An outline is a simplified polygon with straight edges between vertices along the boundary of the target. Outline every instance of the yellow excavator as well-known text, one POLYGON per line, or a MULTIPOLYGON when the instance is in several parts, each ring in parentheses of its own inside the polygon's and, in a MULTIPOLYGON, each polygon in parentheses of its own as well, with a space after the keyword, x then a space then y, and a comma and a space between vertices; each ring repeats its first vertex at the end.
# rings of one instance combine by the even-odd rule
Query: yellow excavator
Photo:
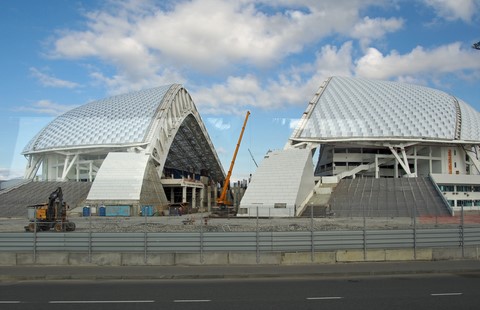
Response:
POLYGON ((212 216, 219 217, 223 217, 236 216, 237 212, 232 202, 228 200, 227 196, 228 186, 229 188, 230 179, 235 162, 238 151, 242 140, 245 129, 250 113, 251 112, 247 111, 242 129, 240 134, 232 160, 226 177, 223 186, 221 193, 216 202, 217 202, 216 206, 212 208, 212 216))
POLYGON ((59 187, 51 193, 48 199, 48 203, 40 204, 27 207, 35 209, 33 218, 27 226, 25 226, 25 230, 30 232, 39 231, 46 231, 52 228, 57 232, 74 231, 76 227, 75 223, 71 222, 67 219, 67 206, 63 199, 63 193, 61 187, 59 187))

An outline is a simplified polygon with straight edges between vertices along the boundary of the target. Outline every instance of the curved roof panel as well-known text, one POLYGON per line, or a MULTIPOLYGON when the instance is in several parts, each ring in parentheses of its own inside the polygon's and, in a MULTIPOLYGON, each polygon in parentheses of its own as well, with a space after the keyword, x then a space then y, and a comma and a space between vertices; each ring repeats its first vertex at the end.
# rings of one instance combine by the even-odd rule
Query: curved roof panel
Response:
POLYGON ((480 114, 465 103, 441 91, 421 86, 396 82, 371 80, 367 79, 339 77, 333 77, 327 84, 309 115, 294 138, 326 139, 367 138, 399 138, 452 140, 456 139, 458 118, 464 116, 461 131, 463 139, 480 141, 479 133, 477 125, 480 121, 480 114))
POLYGON ((153 119, 165 95, 172 85, 166 85, 159 87, 107 98, 89 103, 71 110, 56 118, 38 133, 24 148, 23 153, 54 149, 72 148, 96 145, 120 145, 140 143, 144 142, 153 119))
POLYGON ((473 107, 461 100, 458 100, 459 105, 461 112, 461 130, 460 139, 467 141, 480 141, 480 113, 476 111, 473 107))

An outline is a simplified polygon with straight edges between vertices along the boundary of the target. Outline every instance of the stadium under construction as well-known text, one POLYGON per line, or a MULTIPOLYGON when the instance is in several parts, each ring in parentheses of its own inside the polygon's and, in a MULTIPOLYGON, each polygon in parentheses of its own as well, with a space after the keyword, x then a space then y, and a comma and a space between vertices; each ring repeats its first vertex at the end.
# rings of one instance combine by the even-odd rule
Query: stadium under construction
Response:
MULTIPOLYGON (((465 102, 445 92, 421 86, 396 82, 332 76, 322 84, 301 116, 291 115, 300 120, 284 148, 267 154, 253 175, 247 189, 233 188, 233 201, 239 217, 265 216, 274 217, 288 217, 308 214, 344 216, 371 216, 453 215, 459 209, 476 210, 480 209, 480 113, 465 102)), ((174 84, 99 100, 74 109, 56 118, 36 135, 24 149, 27 162, 24 181, 0 191, 0 217, 26 217, 25 206, 42 202, 55 187, 62 186, 66 202, 73 208, 86 205, 110 207, 113 213, 124 210, 123 215, 138 215, 148 205, 159 214, 168 214, 170 205, 185 204, 189 210, 211 210, 218 196, 218 185, 224 182, 226 176, 206 129, 190 95, 182 85, 174 84)))

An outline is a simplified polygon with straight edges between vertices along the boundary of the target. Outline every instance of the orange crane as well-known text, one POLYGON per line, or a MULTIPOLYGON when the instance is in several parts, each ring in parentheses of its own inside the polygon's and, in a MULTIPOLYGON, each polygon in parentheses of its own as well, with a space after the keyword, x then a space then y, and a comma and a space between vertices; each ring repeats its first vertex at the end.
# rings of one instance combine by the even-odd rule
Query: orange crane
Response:
POLYGON ((217 200, 217 209, 213 211, 218 215, 225 215, 222 213, 232 214, 230 215, 235 215, 234 210, 229 210, 229 206, 231 208, 232 204, 227 198, 227 192, 230 181, 230 179, 236 158, 243 136, 245 129, 250 113, 251 112, 247 111, 242 129, 239 137, 233 157, 226 177, 224 183, 220 196, 217 200))

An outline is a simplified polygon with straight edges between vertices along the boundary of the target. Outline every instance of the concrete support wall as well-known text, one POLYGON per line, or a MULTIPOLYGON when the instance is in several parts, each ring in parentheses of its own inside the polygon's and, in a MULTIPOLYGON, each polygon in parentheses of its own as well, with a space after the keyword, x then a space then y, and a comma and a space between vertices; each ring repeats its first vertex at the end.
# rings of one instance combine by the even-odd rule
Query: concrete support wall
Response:
POLYGON ((27 265, 41 265, 116 266, 138 266, 149 265, 153 266, 196 265, 269 265, 326 264, 357 262, 425 261, 469 259, 479 260, 480 246, 465 247, 462 254, 462 249, 457 247, 453 248, 392 249, 376 249, 364 251, 360 250, 342 250, 311 253, 307 252, 226 252, 188 253, 96 253, 92 254, 84 253, 52 252, 31 254, 33 253, 0 253, 0 265, 4 266, 27 265))

